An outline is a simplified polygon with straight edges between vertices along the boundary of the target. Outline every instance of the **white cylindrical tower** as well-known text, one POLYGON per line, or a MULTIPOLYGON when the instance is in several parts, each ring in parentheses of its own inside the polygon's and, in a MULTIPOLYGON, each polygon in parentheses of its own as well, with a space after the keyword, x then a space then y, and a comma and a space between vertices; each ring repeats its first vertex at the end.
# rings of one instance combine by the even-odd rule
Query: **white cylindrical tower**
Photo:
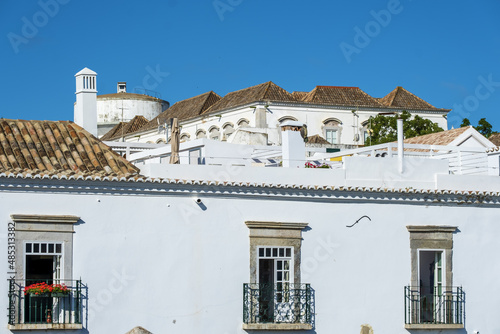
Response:
POLYGON ((86 67, 79 72, 75 74, 76 84, 76 103, 74 109, 74 122, 82 127, 90 133, 97 137, 97 98, 96 79, 97 73, 86 67))

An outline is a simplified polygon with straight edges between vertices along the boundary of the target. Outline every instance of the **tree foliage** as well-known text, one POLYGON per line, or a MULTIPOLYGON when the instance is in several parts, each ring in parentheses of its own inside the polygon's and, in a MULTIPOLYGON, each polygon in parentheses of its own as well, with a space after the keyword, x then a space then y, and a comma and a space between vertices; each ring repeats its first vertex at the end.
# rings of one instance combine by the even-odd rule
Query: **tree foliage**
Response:
POLYGON ((474 128, 480 133, 487 138, 492 134, 492 125, 488 122, 487 122, 485 118, 481 118, 478 122, 478 125, 474 128))
POLYGON ((461 125, 459 126, 462 127, 466 127, 471 125, 470 120, 468 118, 464 118, 462 121, 461 125))
MULTIPOLYGON (((397 141, 397 115, 386 116, 382 115, 378 115, 370 120, 368 124, 370 137, 368 137, 365 144, 368 146, 397 141)), ((404 111, 399 115, 403 120, 403 132, 405 138, 410 138, 418 136, 443 131, 443 129, 433 122, 416 115, 413 117, 408 111, 404 111)))
MULTIPOLYGON (((487 138, 492 134, 497 132, 492 131, 492 126, 485 118, 481 118, 478 122, 478 125, 473 127, 477 130, 477 131, 487 138)), ((470 121, 466 118, 464 118, 460 127, 464 127, 469 126, 471 125, 470 121)))

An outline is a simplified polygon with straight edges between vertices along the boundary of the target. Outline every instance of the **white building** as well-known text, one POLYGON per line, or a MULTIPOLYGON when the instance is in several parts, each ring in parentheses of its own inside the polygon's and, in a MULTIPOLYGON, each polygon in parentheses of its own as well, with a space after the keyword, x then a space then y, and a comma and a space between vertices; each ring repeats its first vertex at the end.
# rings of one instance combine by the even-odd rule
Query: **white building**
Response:
MULTIPOLYGON (((281 145, 280 125, 286 121, 298 121, 307 125, 308 136, 319 136, 337 148, 350 148, 364 145, 368 134, 370 118, 382 113, 397 113, 406 110, 412 114, 436 122, 442 129, 447 129, 447 115, 450 109, 437 108, 401 87, 395 89, 382 98, 374 98, 357 87, 318 86, 309 92, 296 92, 290 93, 272 82, 267 82, 262 84, 232 92, 223 97, 211 91, 176 103, 153 119, 146 117, 150 122, 139 129, 126 133, 124 137, 115 133, 116 128, 107 136, 107 140, 149 143, 164 143, 169 141, 169 119, 175 117, 180 120, 181 132, 181 142, 203 138, 240 144, 261 145, 281 145)), ((108 110, 98 106, 99 102, 109 95, 97 97, 98 110, 108 110)), ((129 108, 128 120, 132 120, 134 108, 129 108)), ((120 111, 120 105, 112 105, 111 109, 120 111)), ((115 113, 114 120, 119 121, 119 114, 115 113)), ((121 93, 117 93, 112 96, 118 99, 121 93)))
MULTIPOLYGON (((399 171, 397 157, 344 157, 341 169, 264 168, 228 165, 217 166, 146 164, 139 170, 72 122, 0 120, 0 210, 5 232, 1 247, 7 251, 3 261, 7 280, 0 281, 0 308, 9 311, 0 334, 29 330, 36 334, 59 329, 69 333, 124 333, 139 325, 153 333, 262 333, 271 331, 313 333, 497 333, 500 329, 497 319, 500 308, 498 278, 500 266, 494 255, 500 254, 498 214, 500 206, 500 178, 492 175, 452 175, 448 161, 424 157, 404 157, 404 172, 399 171), (69 284, 70 295, 31 296, 23 293, 25 285, 42 280, 69 284)), ((295 130, 282 137, 300 136, 295 130)))
POLYGON ((142 90, 140 94, 127 92, 127 86, 126 82, 117 82, 117 93, 100 95, 97 95, 97 73, 87 68, 85 68, 75 75, 76 79, 76 93, 77 99, 74 106, 75 112, 75 123, 81 125, 90 132, 95 135, 101 137, 120 124, 129 122, 137 116, 141 116, 149 121, 156 117, 163 112, 169 107, 169 102, 161 99, 160 95, 156 92, 142 90), (97 126, 97 131, 90 129, 89 126, 93 128, 97 126), (90 120, 84 123, 83 120, 90 120))

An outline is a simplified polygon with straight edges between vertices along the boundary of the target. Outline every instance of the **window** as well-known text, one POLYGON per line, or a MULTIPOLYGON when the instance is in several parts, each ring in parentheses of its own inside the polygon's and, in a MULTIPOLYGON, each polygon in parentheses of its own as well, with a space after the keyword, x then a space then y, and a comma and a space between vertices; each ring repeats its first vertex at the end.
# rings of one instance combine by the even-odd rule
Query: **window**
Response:
POLYGON ((73 273, 72 271, 73 265, 72 261, 74 225, 79 221, 79 217, 70 216, 24 215, 16 214, 11 216, 15 231, 15 247, 16 251, 15 262, 10 268, 13 273, 9 281, 9 329, 17 330, 28 329, 50 329, 59 328, 63 324, 65 329, 82 329, 82 309, 83 303, 82 292, 85 288, 80 281, 72 280, 73 273), (24 288, 41 283, 51 286, 58 284, 63 284, 68 288, 67 292, 58 294, 47 292, 41 295, 27 293, 23 294, 24 288))
POLYGON ((182 133, 184 134, 181 134, 180 138, 180 142, 184 142, 189 141, 190 135, 186 133, 182 133))
POLYGON ((452 265, 453 234, 457 231, 457 227, 445 226, 407 226, 410 236, 411 262, 411 284, 405 288, 406 307, 405 319, 406 329, 417 329, 430 325, 435 329, 463 328, 465 297, 462 288, 453 286, 452 265))
POLYGON ((330 144, 340 144, 341 126, 342 123, 338 119, 334 119, 330 118, 332 119, 328 119, 323 122, 324 126, 323 125, 323 130, 325 138, 330 144))
POLYGON ((244 284, 244 329, 252 330, 273 329, 283 330, 306 329, 312 329, 313 305, 313 291, 309 284, 300 282, 300 254, 302 235, 302 230, 308 225, 303 223, 261 222, 245 222, 250 230, 250 283, 244 284))
POLYGON ((238 127, 242 128, 249 127, 249 121, 246 119, 242 119, 237 122, 238 127))
POLYGON ((209 133, 210 139, 215 140, 219 140, 220 136, 219 128, 214 126, 209 129, 209 133))
POLYGON ((223 125, 223 136, 224 140, 227 140, 231 135, 234 131, 234 127, 232 123, 227 123, 223 125))
POLYGON ((298 119, 292 116, 284 116, 278 119, 279 124, 280 123, 282 123, 286 121, 298 121, 298 119))
POLYGON ((331 144, 338 144, 337 134, 337 130, 335 129, 325 129, 325 136, 327 141, 331 144))
POLYGON ((206 138, 206 134, 205 130, 200 129, 200 131, 199 129, 196 133, 196 138, 198 139, 202 138, 206 138))

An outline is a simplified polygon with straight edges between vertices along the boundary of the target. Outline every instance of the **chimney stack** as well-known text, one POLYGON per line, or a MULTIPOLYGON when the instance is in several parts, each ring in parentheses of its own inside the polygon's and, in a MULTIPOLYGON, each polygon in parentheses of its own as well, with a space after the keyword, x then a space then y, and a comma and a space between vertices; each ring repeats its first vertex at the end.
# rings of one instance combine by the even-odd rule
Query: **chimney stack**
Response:
POLYGON ((86 130, 93 135, 97 137, 97 103, 96 99, 97 95, 96 84, 96 79, 97 73, 86 67, 75 75, 76 81, 76 102, 74 110, 74 122, 86 130))
POLYGON ((282 149, 283 167, 298 168, 304 168, 305 164, 305 143, 300 130, 304 127, 303 123, 296 121, 286 121, 281 124, 282 144, 282 149))

